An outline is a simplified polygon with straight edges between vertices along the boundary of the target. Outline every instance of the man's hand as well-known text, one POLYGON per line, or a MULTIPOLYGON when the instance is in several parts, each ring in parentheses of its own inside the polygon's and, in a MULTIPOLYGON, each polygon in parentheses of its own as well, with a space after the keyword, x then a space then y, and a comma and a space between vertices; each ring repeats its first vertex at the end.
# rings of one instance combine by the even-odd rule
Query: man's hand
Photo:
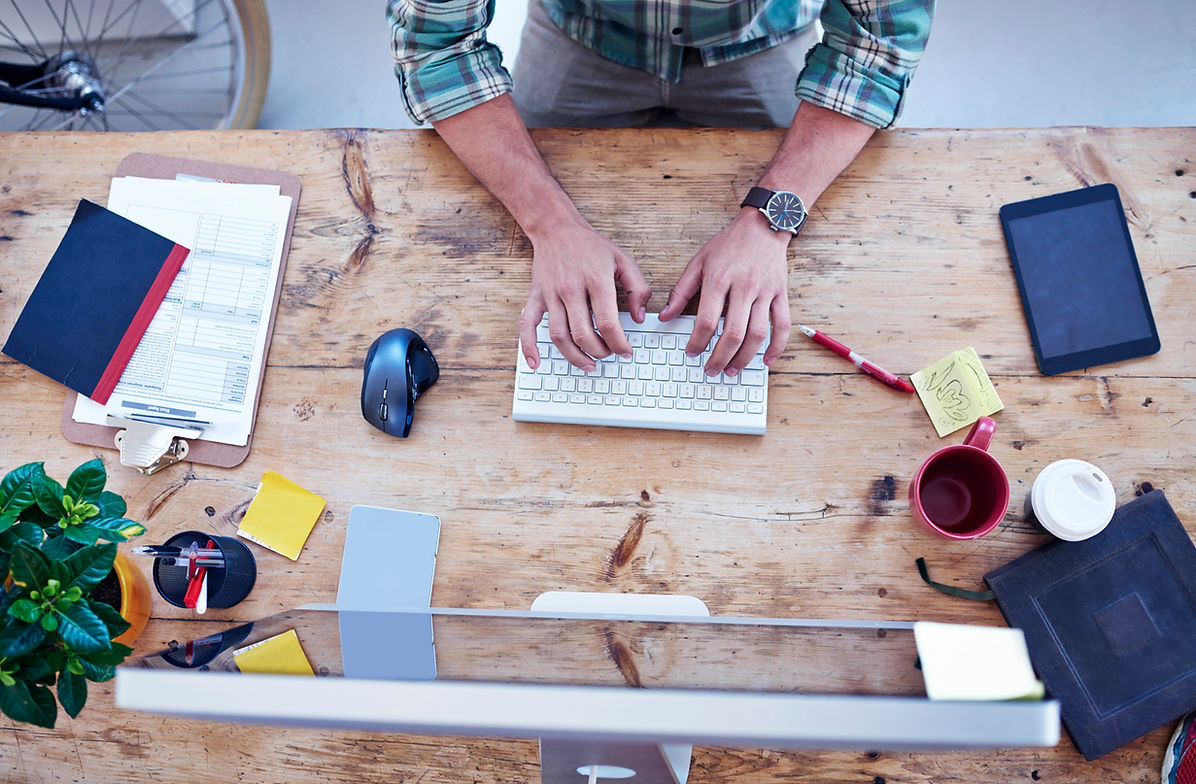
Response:
POLYGON ((632 348, 619 323, 615 282, 619 283, 628 293, 629 309, 634 320, 642 323, 651 289, 633 259, 583 221, 577 221, 532 237, 534 252, 531 289, 519 323, 519 331, 523 353, 528 366, 535 369, 540 363, 536 340, 536 327, 547 312, 552 341, 570 363, 587 371, 595 367, 594 358, 603 358, 615 353, 630 357, 632 348))
POLYGON ((712 376, 725 371, 727 375, 735 375, 751 361, 768 335, 771 317, 772 333, 764 358, 765 365, 770 366, 781 356, 788 342, 791 325, 787 286, 788 280, 787 246, 792 234, 772 231, 756 209, 742 208, 731 223, 708 241, 691 260, 670 293, 665 307, 660 313, 661 321, 668 321, 679 315, 700 288, 701 294, 694 328, 686 348, 687 355, 695 356, 705 351, 715 333, 725 305, 726 313, 723 330, 705 366, 706 373, 712 376))

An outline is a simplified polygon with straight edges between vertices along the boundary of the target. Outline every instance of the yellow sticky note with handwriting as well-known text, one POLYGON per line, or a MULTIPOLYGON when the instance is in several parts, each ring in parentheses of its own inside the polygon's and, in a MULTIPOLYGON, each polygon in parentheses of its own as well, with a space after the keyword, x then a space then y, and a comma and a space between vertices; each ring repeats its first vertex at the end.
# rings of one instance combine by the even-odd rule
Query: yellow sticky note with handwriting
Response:
POLYGON ((1002 409, 1003 405, 974 348, 968 347, 953 352, 930 366, 912 375, 911 380, 925 409, 930 417, 940 438, 974 422, 981 416, 988 416, 1002 409))
POLYGON ((235 664, 242 673, 252 673, 314 676, 314 672, 303 650, 296 632, 292 629, 285 632, 233 652, 235 664))
POLYGON ((325 499, 305 489, 273 471, 267 471, 263 476, 257 493, 250 505, 238 529, 238 535, 274 551, 294 561, 299 555, 325 504, 325 499))

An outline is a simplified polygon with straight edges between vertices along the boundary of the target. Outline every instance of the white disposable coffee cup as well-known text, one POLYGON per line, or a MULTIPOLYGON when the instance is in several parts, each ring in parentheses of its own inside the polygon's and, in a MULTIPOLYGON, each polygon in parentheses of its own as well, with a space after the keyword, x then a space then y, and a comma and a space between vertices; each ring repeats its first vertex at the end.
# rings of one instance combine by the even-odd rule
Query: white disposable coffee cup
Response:
POLYGON ((1027 516, 1037 521, 1040 526, 1058 538, 1068 541, 1081 541, 1097 534, 1108 525, 1116 506, 1116 494, 1110 480, 1098 467, 1079 459, 1064 459, 1049 464, 1036 477, 1026 501, 1027 516))

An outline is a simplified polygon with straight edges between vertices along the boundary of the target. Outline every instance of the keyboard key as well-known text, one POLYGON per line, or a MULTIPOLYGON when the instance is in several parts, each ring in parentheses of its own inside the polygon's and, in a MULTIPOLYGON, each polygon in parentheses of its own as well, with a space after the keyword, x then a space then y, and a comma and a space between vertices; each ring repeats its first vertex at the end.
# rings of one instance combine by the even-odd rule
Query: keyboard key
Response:
POLYGON ((747 398, 747 393, 744 387, 737 386, 732 388, 731 393, 731 398, 733 401, 746 402, 747 398))
POLYGON ((555 376, 547 376, 542 379, 542 389, 549 391, 557 391, 559 388, 560 379, 555 376))
POLYGON ((647 333, 645 336, 645 340, 644 344, 647 349, 659 349, 661 337, 658 333, 647 333))
POLYGON ((524 389, 535 390, 540 389, 542 385, 542 380, 540 376, 533 374, 521 374, 518 380, 518 388, 524 389))
POLYGON ((749 370, 745 369, 740 375, 741 379, 740 383, 751 386, 762 386, 765 381, 765 372, 761 370, 749 370))
POLYGON ((552 393, 551 398, 554 403, 568 403, 568 393, 558 391, 552 393))
POLYGON ((576 391, 577 379, 570 377, 565 377, 560 380, 560 388, 562 391, 571 392, 576 391))
POLYGON ((676 335, 668 334, 661 337, 661 348, 668 350, 672 350, 677 348, 677 340, 676 335))
POLYGON ((627 332, 626 334, 630 343, 633 348, 639 348, 643 346, 644 338, 644 334, 641 332, 627 332))

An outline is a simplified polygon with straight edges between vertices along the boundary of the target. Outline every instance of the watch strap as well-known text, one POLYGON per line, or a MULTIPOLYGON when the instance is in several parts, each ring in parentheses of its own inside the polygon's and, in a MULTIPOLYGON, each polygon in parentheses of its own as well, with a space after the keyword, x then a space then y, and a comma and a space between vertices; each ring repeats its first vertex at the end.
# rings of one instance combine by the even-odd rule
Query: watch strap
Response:
POLYGON ((741 204, 741 208, 746 206, 750 206, 761 210, 765 209, 774 192, 773 190, 757 186, 751 188, 741 204))

